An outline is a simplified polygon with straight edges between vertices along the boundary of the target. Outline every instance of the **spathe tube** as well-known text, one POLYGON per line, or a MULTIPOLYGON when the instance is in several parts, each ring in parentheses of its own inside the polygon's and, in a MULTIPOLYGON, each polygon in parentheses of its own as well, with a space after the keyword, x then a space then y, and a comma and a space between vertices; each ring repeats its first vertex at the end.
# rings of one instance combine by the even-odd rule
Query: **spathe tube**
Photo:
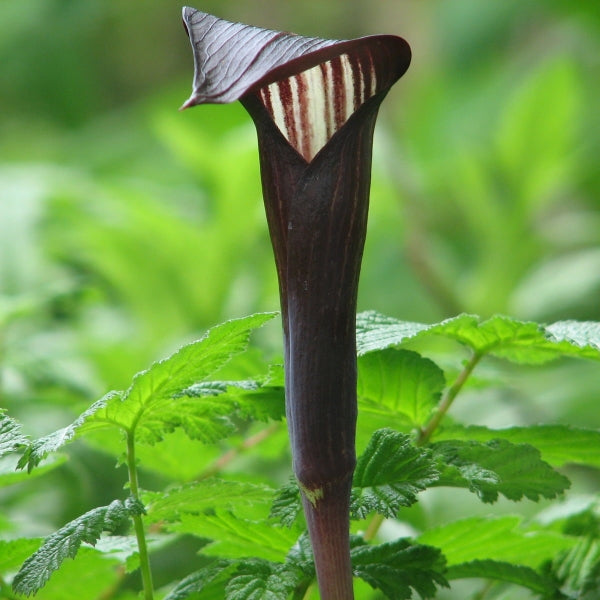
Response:
POLYGON ((373 132, 378 108, 393 83, 405 72, 411 60, 409 45, 396 36, 373 36, 347 41, 310 38, 232 23, 187 7, 183 12, 184 23, 193 47, 195 70, 192 95, 183 108, 205 103, 223 103, 240 100, 253 119, 257 130, 263 194, 278 275, 284 335, 286 386, 286 411, 292 449, 294 472, 300 485, 322 600, 344 600, 353 598, 349 542, 349 501, 355 461, 356 391, 356 360, 355 323, 357 291, 367 223, 373 132))

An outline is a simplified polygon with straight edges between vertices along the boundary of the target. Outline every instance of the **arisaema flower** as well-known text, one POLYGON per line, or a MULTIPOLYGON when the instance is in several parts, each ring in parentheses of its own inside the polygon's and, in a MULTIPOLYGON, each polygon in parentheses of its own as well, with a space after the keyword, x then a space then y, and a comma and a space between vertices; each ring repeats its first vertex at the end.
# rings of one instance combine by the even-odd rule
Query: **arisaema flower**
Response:
POLYGON ((195 70, 192 95, 183 108, 205 103, 226 103, 240 100, 254 121, 257 131, 263 194, 278 275, 284 336, 286 385, 286 412, 292 448, 294 472, 300 485, 313 550, 322 600, 353 598, 349 543, 349 501, 355 460, 356 388, 355 318, 358 283, 367 222, 373 131, 378 109, 388 90, 408 68, 411 56, 409 45, 399 37, 386 35, 339 41, 305 37, 229 22, 188 7, 183 10, 184 23, 193 46, 195 70))

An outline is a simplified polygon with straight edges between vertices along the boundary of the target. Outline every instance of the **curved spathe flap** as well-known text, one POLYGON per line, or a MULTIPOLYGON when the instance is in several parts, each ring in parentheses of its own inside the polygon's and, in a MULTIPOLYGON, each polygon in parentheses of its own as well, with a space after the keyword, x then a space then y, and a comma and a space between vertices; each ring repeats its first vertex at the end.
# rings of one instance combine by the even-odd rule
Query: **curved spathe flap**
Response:
POLYGON ((186 6, 183 10, 183 20, 193 48, 195 70, 192 95, 182 108, 204 103, 227 103, 237 100, 261 87, 289 77, 345 54, 372 52, 375 56, 383 53, 388 59, 380 79, 382 86, 388 87, 404 73, 410 62, 410 48, 404 40, 395 36, 372 36, 349 41, 326 40, 318 38, 309 38, 290 33, 279 32, 227 21, 186 6))

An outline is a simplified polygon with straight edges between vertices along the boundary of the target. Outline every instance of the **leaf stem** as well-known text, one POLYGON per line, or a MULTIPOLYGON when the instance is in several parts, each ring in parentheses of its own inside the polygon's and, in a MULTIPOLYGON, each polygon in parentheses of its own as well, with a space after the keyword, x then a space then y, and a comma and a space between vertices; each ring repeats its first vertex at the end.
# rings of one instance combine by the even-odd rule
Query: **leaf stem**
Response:
POLYGON ((384 515, 377 513, 370 519, 365 532, 362 538, 367 542, 371 542, 376 536, 379 529, 383 523, 385 519, 384 515))
MULTIPOLYGON (((144 593, 144 600, 153 600, 153 589, 152 576, 143 521, 141 515, 133 514, 133 519, 138 548, 142 581, 144 593)), ((129 478, 130 493, 135 500, 139 501, 139 489, 135 450, 135 438, 133 430, 127 430, 127 462, 129 478)))
POLYGON ((425 427, 420 430, 416 443, 417 446, 424 446, 429 442, 431 437, 452 405, 456 397, 461 390, 474 369, 483 356, 483 353, 478 352, 474 352, 470 359, 466 362, 463 369, 459 374, 454 383, 447 390, 437 409, 425 427))

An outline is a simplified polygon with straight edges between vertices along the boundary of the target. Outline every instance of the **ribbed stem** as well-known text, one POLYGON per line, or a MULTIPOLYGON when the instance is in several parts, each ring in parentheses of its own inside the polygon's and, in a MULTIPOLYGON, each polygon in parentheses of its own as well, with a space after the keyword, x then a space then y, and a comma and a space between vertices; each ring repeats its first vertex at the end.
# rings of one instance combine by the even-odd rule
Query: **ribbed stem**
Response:
POLYGON ((353 579, 349 548, 349 497, 352 480, 350 476, 346 481, 339 482, 325 489, 323 498, 316 500, 313 504, 303 493, 303 505, 314 554, 320 595, 322 600, 354 600, 353 579))

